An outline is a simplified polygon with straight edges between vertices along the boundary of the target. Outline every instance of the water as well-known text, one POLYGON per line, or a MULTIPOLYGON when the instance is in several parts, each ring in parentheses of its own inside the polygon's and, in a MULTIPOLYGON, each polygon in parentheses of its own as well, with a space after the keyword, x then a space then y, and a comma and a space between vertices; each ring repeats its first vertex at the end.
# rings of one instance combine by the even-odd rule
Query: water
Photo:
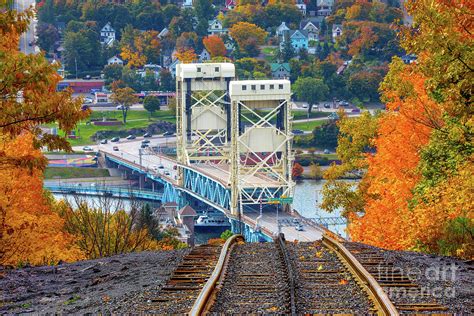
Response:
MULTIPOLYGON (((322 200, 321 190, 325 180, 314 181, 316 180, 305 180, 297 183, 295 189, 293 207, 295 209, 303 216, 308 218, 333 217, 340 217, 340 210, 336 210, 332 213, 321 210, 319 206, 322 200)), ((215 238, 219 237, 222 231, 220 230, 214 232, 206 231, 200 232, 196 232, 196 239, 200 242, 204 242, 210 238, 215 238)), ((329 225, 328 229, 346 237, 346 225, 329 225)), ((83 196, 82 198, 88 201, 92 206, 98 204, 99 199, 95 197, 87 197, 83 196)), ((130 203, 125 199, 120 199, 120 201, 126 210, 130 207, 130 203)), ((65 195, 59 194, 53 195, 58 199, 65 198, 65 195)), ((155 203, 150 203, 151 207, 159 205, 155 203)), ((119 200, 119 199, 110 199, 113 200, 119 200)), ((70 196, 68 199, 71 200, 70 196)))
MULTIPOLYGON (((293 208, 299 212, 303 216, 309 218, 340 217, 340 210, 336 210, 330 214, 319 207, 322 202, 322 187, 326 180, 304 180, 296 184, 293 203, 293 208)), ((346 237, 346 225, 329 225, 328 229, 341 235, 346 237)), ((348 180, 354 182, 354 180, 348 180)))

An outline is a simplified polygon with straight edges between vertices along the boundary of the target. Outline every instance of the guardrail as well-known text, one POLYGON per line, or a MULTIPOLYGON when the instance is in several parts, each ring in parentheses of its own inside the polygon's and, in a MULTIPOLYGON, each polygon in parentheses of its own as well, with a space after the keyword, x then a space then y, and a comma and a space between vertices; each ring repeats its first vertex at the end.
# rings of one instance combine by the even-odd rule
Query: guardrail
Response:
POLYGON ((380 314, 385 315, 399 315, 399 313, 382 288, 375 279, 350 252, 343 244, 335 239, 325 234, 324 233, 322 242, 329 248, 333 250, 354 276, 358 279, 359 283, 365 288, 380 314))
POLYGON ((215 268, 211 276, 203 287, 190 312, 189 315, 196 316, 205 314, 211 307, 214 299, 213 295, 216 285, 223 275, 225 265, 228 260, 230 256, 231 251, 234 245, 239 241, 244 241, 244 237, 241 235, 234 235, 228 239, 222 248, 220 256, 215 268))
POLYGON ((132 197, 153 200, 162 200, 162 194, 163 193, 145 189, 134 189, 121 187, 101 186, 94 186, 72 185, 57 185, 45 184, 44 187, 54 193, 77 194, 91 195, 98 196, 107 196, 107 195, 119 197, 132 197))

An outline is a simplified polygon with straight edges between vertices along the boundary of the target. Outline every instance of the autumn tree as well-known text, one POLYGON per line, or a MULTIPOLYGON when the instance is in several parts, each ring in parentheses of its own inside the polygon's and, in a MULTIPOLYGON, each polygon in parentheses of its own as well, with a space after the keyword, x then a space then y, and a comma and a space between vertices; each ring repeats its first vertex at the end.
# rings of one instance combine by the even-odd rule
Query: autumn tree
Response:
POLYGON ((137 67, 141 67, 147 63, 158 63, 160 55, 160 42, 158 38, 158 32, 151 30, 136 34, 134 38, 129 40, 121 40, 122 47, 120 56, 129 63, 127 64, 132 68, 137 67))
POLYGON ((111 98, 112 99, 114 103, 121 105, 122 114, 123 118, 123 123, 126 124, 126 120, 129 108, 130 108, 133 104, 138 103, 138 98, 135 94, 135 92, 132 88, 126 87, 124 88, 119 88, 113 91, 113 95, 112 93, 111 98))
POLYGON ((263 29, 254 24, 245 22, 238 22, 232 26, 229 30, 230 35, 237 43, 242 52, 244 51, 251 56, 256 56, 258 53, 258 45, 263 45, 265 41, 267 34, 263 29))
POLYGON ((0 8, 0 43, 0 71, 2 75, 0 90, 0 178, 0 264, 16 265, 21 263, 40 264, 55 263, 60 260, 71 261, 82 259, 82 254, 73 244, 75 238, 63 231, 63 222, 51 209, 51 200, 44 195, 42 184, 42 172, 48 163, 38 148, 72 150, 69 144, 63 136, 46 134, 39 128, 40 124, 58 124, 59 128, 67 133, 73 129, 80 120, 86 118, 90 111, 83 106, 80 99, 72 100, 70 91, 57 92, 56 88, 61 78, 56 72, 57 68, 53 66, 40 54, 26 55, 19 51, 19 37, 27 28, 33 13, 28 10, 23 13, 0 8))
POLYGON ((191 63, 197 60, 197 56, 194 50, 195 49, 184 49, 180 50, 175 53, 175 57, 182 63, 191 63))
POLYGON ((204 38, 203 39, 203 44, 208 52, 209 52, 212 58, 226 55, 226 48, 223 41, 219 36, 215 35, 211 35, 204 38))
POLYGON ((293 179, 297 179, 301 177, 304 171, 303 167, 298 163, 296 163, 293 165, 292 172, 292 177, 293 179))
MULTIPOLYGON (((377 120, 375 132, 360 144, 373 146, 374 150, 368 152, 360 146, 354 146, 356 137, 340 139, 338 151, 348 143, 353 150, 352 156, 358 158, 351 164, 343 163, 340 168, 333 167, 326 176, 330 177, 357 166, 368 169, 356 190, 344 190, 335 187, 325 191, 325 205, 331 209, 336 205, 343 206, 350 220, 349 230, 353 240, 393 249, 410 249, 471 258, 473 254, 472 239, 474 229, 470 193, 472 186, 473 127, 472 120, 472 79, 473 41, 468 25, 474 9, 457 2, 421 0, 407 3, 408 12, 413 18, 413 26, 402 30, 402 46, 409 53, 416 54, 418 62, 406 65, 398 57, 393 60, 381 88, 388 112, 377 120)), ((342 138, 346 131, 340 125, 342 138)), ((356 130, 364 130, 361 125, 356 130)))

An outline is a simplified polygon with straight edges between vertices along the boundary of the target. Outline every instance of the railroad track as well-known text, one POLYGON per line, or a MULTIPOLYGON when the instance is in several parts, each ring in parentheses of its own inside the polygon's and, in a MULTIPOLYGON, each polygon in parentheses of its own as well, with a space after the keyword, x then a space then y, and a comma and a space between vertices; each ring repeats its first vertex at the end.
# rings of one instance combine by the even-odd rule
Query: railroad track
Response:
POLYGON ((436 302, 435 298, 428 293, 424 293, 423 289, 405 274, 391 262, 385 259, 380 250, 374 248, 366 245, 356 243, 346 242, 345 246, 377 281, 384 290, 397 309, 402 314, 434 314, 438 315, 443 314, 447 314, 448 308, 436 302))
POLYGON ((266 314, 295 314, 295 305, 291 282, 292 273, 290 269, 288 255, 286 251, 284 239, 281 235, 274 243, 251 243, 235 245, 231 251, 224 269, 210 296, 210 301, 205 303, 206 307, 198 313, 235 314, 253 313, 266 314))
POLYGON ((184 257, 182 261, 173 273, 172 277, 168 281, 165 286, 161 288, 157 294, 149 293, 144 295, 142 304, 138 306, 136 311, 142 313, 165 314, 187 314, 191 309, 197 297, 213 272, 221 252, 221 246, 213 245, 203 245, 194 248, 189 254, 184 257))

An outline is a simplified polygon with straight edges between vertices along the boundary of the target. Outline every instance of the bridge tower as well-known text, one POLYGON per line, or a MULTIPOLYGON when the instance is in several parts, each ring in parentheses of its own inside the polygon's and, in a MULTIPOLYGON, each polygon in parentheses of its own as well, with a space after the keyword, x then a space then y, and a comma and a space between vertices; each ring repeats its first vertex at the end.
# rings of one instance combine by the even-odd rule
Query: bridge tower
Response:
POLYGON ((293 195, 294 183, 291 177, 292 164, 294 159, 292 152, 291 107, 289 103, 291 95, 291 88, 289 80, 247 80, 245 81, 234 81, 230 83, 229 93, 232 105, 231 170, 231 214, 236 215, 243 211, 245 205, 267 204, 269 198, 293 195))
MULTIPOLYGON (((177 122, 177 156, 178 162, 186 166, 193 164, 204 164, 209 163, 230 164, 231 106, 228 92, 230 82, 235 76, 235 66, 230 63, 204 63, 202 64, 178 64, 176 72, 177 122)), ((178 181, 180 185, 184 185, 184 170, 180 169, 178 181)))

